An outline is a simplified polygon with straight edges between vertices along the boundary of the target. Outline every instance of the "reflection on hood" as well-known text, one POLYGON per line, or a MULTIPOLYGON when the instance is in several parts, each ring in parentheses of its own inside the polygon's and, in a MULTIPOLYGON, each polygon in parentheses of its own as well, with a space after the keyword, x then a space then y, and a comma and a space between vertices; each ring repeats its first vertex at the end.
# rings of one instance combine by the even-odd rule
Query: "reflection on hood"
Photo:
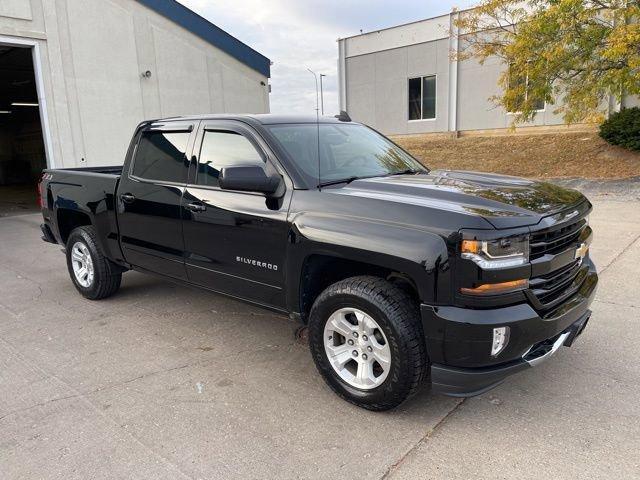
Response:
POLYGON ((576 206, 586 200, 581 193, 548 183, 501 175, 486 173, 454 171, 433 171, 428 174, 404 175, 357 180, 346 186, 332 191, 336 194, 369 198, 392 202, 422 206, 435 209, 481 216, 497 228, 537 224, 543 216, 551 215, 576 206))

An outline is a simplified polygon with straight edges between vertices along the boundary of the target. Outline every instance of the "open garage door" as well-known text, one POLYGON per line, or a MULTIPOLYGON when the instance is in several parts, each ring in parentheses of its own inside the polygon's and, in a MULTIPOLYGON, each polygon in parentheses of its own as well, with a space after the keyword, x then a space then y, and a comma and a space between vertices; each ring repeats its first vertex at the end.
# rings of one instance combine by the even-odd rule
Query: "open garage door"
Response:
POLYGON ((0 44, 0 216, 4 216, 37 210, 36 199, 36 186, 40 173, 47 165, 34 68, 32 49, 27 47, 20 47, 0 44))

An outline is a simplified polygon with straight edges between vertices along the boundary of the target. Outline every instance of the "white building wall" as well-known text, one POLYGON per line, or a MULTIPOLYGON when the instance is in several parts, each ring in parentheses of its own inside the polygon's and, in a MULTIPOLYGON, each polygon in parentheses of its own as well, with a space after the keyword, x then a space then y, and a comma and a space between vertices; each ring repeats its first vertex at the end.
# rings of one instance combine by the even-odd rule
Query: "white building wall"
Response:
POLYGON ((447 131, 448 115, 448 89, 449 75, 448 42, 444 39, 398 48, 389 49, 346 58, 346 103, 347 111, 353 119, 368 124, 387 134, 402 134, 441 131, 447 131), (417 120, 409 121, 408 102, 408 78, 435 75, 437 95, 436 106, 436 118, 432 120, 417 120))
MULTIPOLYGON (((498 82, 501 74, 505 67, 498 58, 487 59, 482 65, 474 58, 458 63, 458 130, 498 129, 511 127, 514 117, 503 108, 498 106, 493 102, 492 97, 500 95, 501 91, 498 82)), ((543 111, 538 112, 532 122, 518 124, 522 127, 562 125, 564 122, 562 116, 554 113, 558 106, 547 104, 543 111)))
POLYGON ((623 103, 622 106, 626 108, 639 107, 640 107, 640 96, 628 96, 623 99, 623 103))
POLYGON ((448 37, 449 19, 449 15, 446 15, 379 30, 343 39, 346 43, 345 53, 346 57, 351 57, 418 44, 432 41, 448 37))
MULTIPOLYGON (((338 41, 340 102, 353 119, 370 125, 386 134, 404 134, 510 128, 514 116, 494 103, 491 98, 500 94, 498 79, 505 67, 498 58, 488 59, 481 65, 475 58, 458 62, 451 58, 459 43, 453 17, 460 14, 453 12, 448 15, 411 23, 342 39, 338 41), (428 75, 437 75, 436 120, 408 120, 408 78, 428 75)), ((545 106, 544 110, 537 113, 532 121, 518 126, 551 126, 564 124, 562 116, 554 113, 559 104, 545 106)), ((638 97, 626 97, 621 105, 627 107, 639 104, 638 97)))
POLYGON ((133 0, 0 0, 0 43, 30 42, 38 46, 42 82, 47 110, 46 120, 51 143, 50 162, 59 167, 108 165, 121 164, 134 128, 141 120, 178 115, 204 113, 265 113, 269 111, 268 78, 183 28, 133 0), (141 75, 147 70, 151 72, 149 79, 141 75))

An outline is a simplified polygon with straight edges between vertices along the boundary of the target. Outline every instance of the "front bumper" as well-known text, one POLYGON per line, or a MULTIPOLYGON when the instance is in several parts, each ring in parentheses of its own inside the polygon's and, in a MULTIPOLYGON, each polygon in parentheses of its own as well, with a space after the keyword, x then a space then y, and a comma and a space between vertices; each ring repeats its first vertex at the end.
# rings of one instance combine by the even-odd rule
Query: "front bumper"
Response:
POLYGON ((421 309, 427 349, 431 363, 431 381, 433 391, 453 396, 471 396, 480 394, 496 386, 509 376, 538 364, 550 357, 563 345, 570 346, 583 331, 591 315, 589 307, 594 298, 598 279, 594 266, 590 263, 589 271, 579 290, 558 308, 541 316, 527 303, 494 309, 475 310, 455 307, 437 307, 422 305, 421 309), (510 327, 510 339, 506 348, 495 359, 490 355, 493 327, 510 327))
POLYGON ((474 369, 450 367, 444 365, 432 364, 431 371, 432 390, 450 396, 467 397, 481 394, 493 388, 501 383, 510 375, 537 365, 550 357, 562 346, 570 346, 573 342, 583 331, 592 313, 588 310, 583 317, 559 334, 536 345, 520 359, 504 365, 474 369))

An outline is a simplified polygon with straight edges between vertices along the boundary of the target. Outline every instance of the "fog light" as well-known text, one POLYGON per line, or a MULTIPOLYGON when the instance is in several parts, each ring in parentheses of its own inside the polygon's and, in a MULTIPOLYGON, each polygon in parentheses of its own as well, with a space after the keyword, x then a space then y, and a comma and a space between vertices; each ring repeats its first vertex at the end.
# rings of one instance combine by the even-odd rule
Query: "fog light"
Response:
POLYGON ((496 356, 505 348, 508 343, 509 339, 509 327, 499 327, 493 329, 493 338, 491 350, 491 355, 496 356))

